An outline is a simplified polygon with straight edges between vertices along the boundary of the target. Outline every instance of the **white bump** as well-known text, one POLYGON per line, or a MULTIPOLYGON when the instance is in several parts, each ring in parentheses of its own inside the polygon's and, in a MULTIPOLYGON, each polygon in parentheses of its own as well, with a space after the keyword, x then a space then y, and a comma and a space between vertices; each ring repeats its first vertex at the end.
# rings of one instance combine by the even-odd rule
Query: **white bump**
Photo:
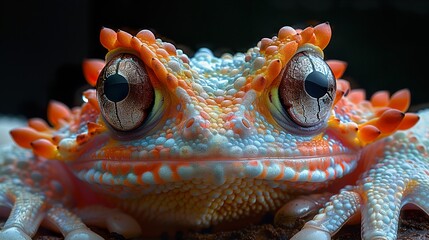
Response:
POLYGON ((166 181, 171 181, 172 179, 172 172, 170 168, 171 167, 169 167, 165 165, 164 165, 159 169, 158 173, 161 178, 166 181))
POLYGON ((150 172, 145 172, 144 174, 143 172, 141 179, 144 183, 151 184, 155 184, 154 177, 152 173, 150 172))
POLYGON ((302 181, 307 182, 308 180, 309 171, 305 169, 300 172, 299 173, 298 181, 302 181))
POLYGON ((263 171, 263 167, 260 161, 256 161, 256 166, 253 164, 248 164, 245 166, 245 170, 246 176, 253 177, 251 178, 259 176, 262 172, 263 171))
POLYGON ((172 59, 167 63, 169 68, 170 68, 175 72, 180 72, 181 68, 180 64, 174 59, 172 59))
POLYGON ((256 70, 260 69, 265 63, 266 62, 265 58, 261 57, 258 57, 254 60, 253 65, 253 69, 256 70))
POLYGON ((249 156, 256 156, 258 153, 258 148, 254 145, 246 145, 244 151, 246 154, 244 155, 249 156))
POLYGON ((244 77, 240 77, 236 79, 234 83, 234 88, 238 90, 242 87, 243 87, 246 82, 246 78, 244 77))
POLYGON ((237 157, 241 157, 243 154, 243 150, 238 146, 234 146, 230 148, 230 152, 231 156, 237 157))
POLYGON ((129 181, 131 183, 136 184, 137 182, 137 178, 135 174, 133 173, 129 173, 127 176, 127 181, 129 181))
POLYGON ((325 173, 318 170, 316 170, 312 172, 311 177, 311 182, 322 182, 326 181, 326 177, 325 173))
POLYGON ((278 163, 272 162, 270 166, 267 167, 267 173, 265 178, 268 179, 273 179, 275 178, 280 174, 281 170, 278 163))
POLYGON ((294 169, 293 171, 293 169, 289 167, 285 167, 284 170, 284 175, 283 179, 286 180, 288 180, 294 178, 296 173, 294 169))
POLYGON ((103 172, 102 179, 103 183, 106 184, 112 184, 113 177, 111 173, 107 172, 105 172, 104 174, 103 172))

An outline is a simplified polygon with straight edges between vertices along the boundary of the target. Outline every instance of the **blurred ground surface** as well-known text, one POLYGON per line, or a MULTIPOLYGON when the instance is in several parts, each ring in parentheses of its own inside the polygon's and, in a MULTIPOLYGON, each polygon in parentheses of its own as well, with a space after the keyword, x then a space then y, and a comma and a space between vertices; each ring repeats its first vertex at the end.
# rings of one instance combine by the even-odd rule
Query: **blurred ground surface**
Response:
MULTIPOLYGON (((195 233, 179 234, 173 239, 178 240, 272 240, 276 239, 281 240, 287 240, 301 228, 303 221, 297 221, 296 226, 291 228, 287 228, 270 224, 256 225, 249 226, 240 230, 215 233, 195 233)), ((429 217, 423 211, 417 210, 408 210, 402 212, 398 235, 398 240, 420 240, 429 239, 429 217)), ((356 240, 361 239, 360 234, 360 225, 350 225, 342 228, 333 238, 333 240, 356 240)), ((37 240, 62 240, 63 238, 59 235, 42 228, 34 239, 37 240)), ((126 238, 114 233, 108 233, 105 229, 91 228, 96 232, 108 240, 121 240, 126 238)), ((164 237, 159 240, 169 239, 172 239, 164 237)), ((132 239, 135 240, 141 240, 139 239, 132 239)))

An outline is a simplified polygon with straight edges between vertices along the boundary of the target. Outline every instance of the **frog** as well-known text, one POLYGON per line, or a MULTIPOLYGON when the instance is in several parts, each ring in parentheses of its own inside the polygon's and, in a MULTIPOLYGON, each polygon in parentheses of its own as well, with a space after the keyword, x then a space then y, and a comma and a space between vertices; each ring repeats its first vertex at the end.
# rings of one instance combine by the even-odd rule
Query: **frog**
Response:
POLYGON ((103 27, 100 32, 100 43, 108 51, 104 59, 88 59, 83 62, 84 77, 93 88, 83 91, 83 105, 71 108, 53 99, 47 107, 47 119, 33 118, 28 120, 28 126, 13 129, 10 133, 16 144, 0 148, 0 205, 5 209, 2 213, 7 219, 0 232, 0 239, 31 239, 41 226, 60 232, 67 239, 103 239, 87 226, 98 226, 127 237, 158 237, 166 233, 212 229, 238 228, 258 221, 269 213, 274 213, 276 221, 288 221, 309 214, 314 216, 292 239, 329 239, 349 220, 362 214, 362 239, 396 239, 399 212, 404 204, 412 203, 429 213, 427 194, 429 180, 427 111, 416 113, 407 112, 411 99, 408 88, 391 94, 386 91, 375 92, 368 100, 363 89, 351 89, 348 80, 341 79, 348 63, 338 60, 325 60, 323 51, 330 42, 332 31, 328 22, 301 29, 283 26, 275 36, 262 39, 245 53, 225 54, 217 58, 208 48, 201 48, 190 58, 173 44, 158 38, 149 30, 142 30, 134 34, 103 27))

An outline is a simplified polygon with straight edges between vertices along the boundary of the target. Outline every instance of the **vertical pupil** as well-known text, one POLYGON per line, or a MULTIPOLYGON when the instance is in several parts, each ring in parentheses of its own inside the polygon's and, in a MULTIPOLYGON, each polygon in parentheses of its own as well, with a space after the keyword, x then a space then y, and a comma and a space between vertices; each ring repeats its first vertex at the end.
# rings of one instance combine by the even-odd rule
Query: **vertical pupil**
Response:
POLYGON ((325 95, 328 91, 328 85, 329 83, 327 77, 322 73, 318 71, 313 71, 306 77, 305 82, 305 91, 311 96, 315 98, 319 98, 325 95))
POLYGON ((127 80, 122 75, 118 74, 113 74, 108 77, 104 82, 104 93, 106 97, 110 100, 114 102, 118 102, 126 98, 128 94, 129 90, 129 85, 127 80))

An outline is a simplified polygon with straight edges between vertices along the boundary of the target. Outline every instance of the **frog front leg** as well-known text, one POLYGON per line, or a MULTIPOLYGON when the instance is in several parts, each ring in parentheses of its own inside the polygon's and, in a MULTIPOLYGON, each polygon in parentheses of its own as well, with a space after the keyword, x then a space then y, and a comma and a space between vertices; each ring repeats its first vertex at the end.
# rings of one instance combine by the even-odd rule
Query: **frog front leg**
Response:
POLYGON ((11 211, 0 233, 0 239, 15 239, 19 240, 30 239, 37 231, 43 219, 47 224, 59 231, 69 240, 74 239, 104 239, 93 232, 75 215, 63 207, 59 206, 48 208, 45 199, 47 197, 41 194, 33 193, 24 187, 15 184, 12 182, 4 182, 0 184, 0 205, 11 207, 11 211))
POLYGON ((310 221, 304 227, 299 233, 291 239, 308 239, 312 237, 319 239, 330 239, 350 218, 361 213, 362 229, 362 239, 396 239, 400 212, 403 206, 409 203, 419 207, 428 214, 429 210, 429 160, 427 150, 429 146, 429 130, 426 125, 429 119, 429 111, 425 111, 420 114, 421 119, 418 125, 406 132, 399 132, 385 140, 385 142, 368 149, 361 160, 366 161, 374 160, 376 161, 354 186, 347 186, 338 194, 333 196, 323 209, 310 221))
POLYGON ((28 239, 36 233, 37 229, 41 222, 43 217, 43 197, 33 195, 29 192, 22 189, 9 181, 0 183, 0 204, 3 206, 12 208, 9 217, 0 232, 0 239, 9 239, 13 238, 18 239, 28 239))
POLYGON ((102 239, 101 237, 89 230, 83 222, 75 215, 68 210, 65 206, 70 206, 72 199, 70 186, 65 173, 60 165, 54 162, 49 162, 34 156, 30 151, 19 148, 15 146, 9 146, 0 148, 0 206, 6 209, 10 209, 10 212, 4 211, 7 219, 0 231, 0 239, 31 239, 35 234, 42 223, 55 230, 59 231, 68 239, 84 238, 91 239, 102 239))
MULTIPOLYGON (((74 209, 74 203, 79 196, 72 195, 77 192, 72 190, 74 181, 70 181, 71 175, 64 172, 61 164, 36 157, 29 151, 14 146, 0 148, 0 208, 11 210, 2 212, 3 216, 7 219, 4 225, 0 230, 0 240, 7 239, 30 239, 34 236, 41 225, 48 228, 61 233, 67 239, 104 239, 88 228, 86 224, 94 226, 99 226, 128 237, 133 237, 141 234, 141 230, 135 219, 118 210, 96 205, 86 205, 82 208, 74 209)), ((82 188, 80 185, 75 187, 82 188)))

